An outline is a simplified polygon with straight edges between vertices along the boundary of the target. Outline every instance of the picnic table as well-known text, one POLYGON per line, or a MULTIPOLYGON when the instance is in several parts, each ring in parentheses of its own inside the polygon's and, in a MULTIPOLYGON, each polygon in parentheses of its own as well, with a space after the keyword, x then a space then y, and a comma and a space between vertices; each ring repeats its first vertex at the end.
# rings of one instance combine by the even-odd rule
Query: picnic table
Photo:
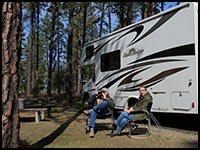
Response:
POLYGON ((46 117, 50 117, 51 115, 51 107, 54 105, 48 104, 44 107, 43 106, 41 101, 45 100, 49 100, 53 98, 45 98, 47 99, 43 98, 20 98, 19 101, 19 111, 28 111, 35 112, 35 122, 38 123, 39 123, 40 120, 45 120, 46 117), (29 100, 37 101, 35 102, 41 105, 38 107, 26 107, 25 102, 26 101, 31 101, 29 100))

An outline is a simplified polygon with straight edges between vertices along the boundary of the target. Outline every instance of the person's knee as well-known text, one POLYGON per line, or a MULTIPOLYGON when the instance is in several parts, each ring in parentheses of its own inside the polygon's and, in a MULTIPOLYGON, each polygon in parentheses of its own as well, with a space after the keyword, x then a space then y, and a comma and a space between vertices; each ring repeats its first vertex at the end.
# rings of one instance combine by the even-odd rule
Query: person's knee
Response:
POLYGON ((107 105, 108 105, 108 102, 104 100, 103 99, 102 104, 107 105))
POLYGON ((128 122, 129 121, 125 118, 123 118, 121 122, 123 125, 124 127, 128 122))

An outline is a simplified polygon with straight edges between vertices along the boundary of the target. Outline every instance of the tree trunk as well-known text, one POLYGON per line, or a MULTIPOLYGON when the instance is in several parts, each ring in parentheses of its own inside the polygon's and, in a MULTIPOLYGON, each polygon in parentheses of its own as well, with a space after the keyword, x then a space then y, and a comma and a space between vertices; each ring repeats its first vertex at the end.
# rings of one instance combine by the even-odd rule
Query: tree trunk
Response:
POLYGON ((38 84, 39 76, 39 24, 40 20, 39 22, 40 12, 40 4, 38 1, 37 6, 37 35, 36 39, 37 43, 36 50, 36 87, 34 88, 38 89, 39 87, 39 82, 38 84))
MULTIPOLYGON (((60 79, 60 39, 61 41, 60 34, 60 27, 59 24, 57 29, 58 31, 58 35, 56 36, 58 36, 57 40, 58 38, 57 43, 57 80, 58 78, 57 83, 57 93, 60 94, 61 90, 60 82, 61 84, 60 79)), ((57 15, 58 20, 60 20, 60 16, 61 14, 59 9, 58 8, 57 15)))
POLYGON ((125 26, 124 23, 124 12, 125 14, 124 7, 124 3, 122 2, 120 2, 120 28, 123 28, 125 26))
POLYGON ((86 31, 86 25, 87 11, 87 2, 83 2, 84 4, 83 3, 84 7, 84 11, 83 24, 83 38, 82 45, 86 44, 85 43, 86 31))
POLYGON ((69 20, 68 35, 68 41, 67 62, 67 69, 66 82, 67 80, 66 92, 67 96, 66 94, 69 104, 70 105, 71 105, 73 101, 71 100, 73 99, 72 96, 73 86, 72 82, 73 84, 73 80, 72 76, 73 78, 72 62, 72 58, 73 42, 73 18, 74 12, 73 8, 71 9, 70 7, 69 12, 69 20))
POLYGON ((143 15, 144 13, 143 19, 147 18, 148 16, 148 11, 149 3, 148 2, 144 2, 144 7, 143 11, 144 9, 143 15))
POLYGON ((18 73, 19 65, 21 50, 21 28, 22 10, 21 2, 2 2, 2 148, 18 148, 19 136, 19 123, 18 104, 19 94, 18 96, 19 84, 19 77, 18 73))
POLYGON ((152 16, 155 15, 155 2, 151 2, 151 12, 152 10, 151 14, 152 16))
POLYGON ((102 12, 100 22, 100 26, 99 29, 100 27, 99 36, 100 38, 102 34, 103 23, 104 19, 104 7, 105 3, 103 1, 102 5, 102 9, 101 12, 102 10, 101 14, 102 12))
POLYGON ((58 44, 57 46, 58 52, 57 60, 58 62, 57 66, 58 68, 57 67, 58 78, 57 76, 58 80, 57 79, 58 85, 57 83, 58 87, 57 91, 59 95, 60 93, 60 47, 59 49, 60 43, 60 35, 59 31, 60 33, 59 29, 60 30, 58 27, 58 42, 57 40, 58 44))
POLYGON ((161 2, 161 11, 164 11, 164 2, 161 2))
POLYGON ((132 23, 132 19, 131 19, 130 15, 133 15, 131 14, 132 4, 131 3, 127 3, 126 17, 125 22, 125 26, 127 26, 131 24, 132 23))
POLYGON ((52 22, 51 31, 50 42, 49 49, 50 51, 49 56, 49 60, 48 75, 48 83, 47 90, 48 96, 51 96, 52 82, 52 60, 53 56, 54 44, 55 28, 56 20, 56 14, 58 10, 57 3, 52 2, 53 7, 52 16, 52 22))
MULTIPOLYGON (((77 95, 80 96, 81 96, 82 89, 81 78, 81 65, 80 58, 82 45, 81 44, 81 32, 82 34, 81 29, 82 29, 81 26, 82 28, 81 24, 82 25, 80 21, 79 20, 78 29, 78 36, 77 34, 78 38, 77 36, 78 41, 77 48, 77 59, 76 57, 77 63, 77 95)), ((81 14, 79 14, 79 18, 81 21, 81 14)))
POLYGON ((111 33, 111 6, 109 1, 108 4, 108 13, 109 27, 109 33, 111 33))
POLYGON ((34 5, 35 4, 31 3, 31 17, 30 32, 29 38, 30 40, 29 44, 28 59, 28 63, 27 78, 27 91, 26 95, 29 96, 32 94, 32 90, 33 90, 35 82, 34 75, 35 71, 34 73, 34 41, 33 43, 34 39, 34 22, 35 10, 34 5))

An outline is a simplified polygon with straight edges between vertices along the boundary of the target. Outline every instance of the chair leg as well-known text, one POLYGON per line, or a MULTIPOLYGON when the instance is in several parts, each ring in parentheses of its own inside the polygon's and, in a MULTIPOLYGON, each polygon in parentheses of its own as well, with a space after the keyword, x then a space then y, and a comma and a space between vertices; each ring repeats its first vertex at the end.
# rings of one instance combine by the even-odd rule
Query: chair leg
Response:
POLYGON ((151 126, 151 120, 149 116, 148 119, 148 129, 147 136, 150 136, 151 132, 150 128, 151 126))
POLYGON ((133 126, 132 128, 132 122, 129 122, 128 125, 129 130, 129 134, 128 137, 131 138, 131 134, 133 126))

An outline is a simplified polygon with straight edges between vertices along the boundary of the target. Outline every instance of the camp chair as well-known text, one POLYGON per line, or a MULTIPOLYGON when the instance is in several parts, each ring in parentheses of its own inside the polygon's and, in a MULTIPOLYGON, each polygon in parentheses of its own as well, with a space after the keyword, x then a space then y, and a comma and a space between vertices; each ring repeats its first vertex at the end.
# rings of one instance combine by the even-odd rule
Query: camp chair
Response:
POLYGON ((151 112, 152 103, 149 103, 146 110, 131 112, 131 114, 136 114, 140 113, 141 115, 141 113, 145 114, 146 117, 142 120, 134 120, 134 119, 128 123, 127 128, 128 126, 129 132, 128 138, 129 136, 131 139, 131 135, 145 134, 149 137, 151 134, 151 120, 153 120, 156 125, 156 126, 160 128, 161 127, 159 123, 152 113, 151 112), (139 123, 143 122, 146 121, 148 122, 148 128, 139 128, 139 123))
MULTIPOLYGON (((114 123, 114 114, 113 110, 108 107, 107 107, 104 109, 98 114, 96 119, 102 119, 111 118, 111 126, 112 128, 112 124, 114 123)), ((85 128, 87 134, 89 131, 89 127, 88 126, 90 117, 90 113, 89 115, 86 115, 86 127, 85 128)), ((89 108, 90 108, 94 107, 90 105, 89 108)))

